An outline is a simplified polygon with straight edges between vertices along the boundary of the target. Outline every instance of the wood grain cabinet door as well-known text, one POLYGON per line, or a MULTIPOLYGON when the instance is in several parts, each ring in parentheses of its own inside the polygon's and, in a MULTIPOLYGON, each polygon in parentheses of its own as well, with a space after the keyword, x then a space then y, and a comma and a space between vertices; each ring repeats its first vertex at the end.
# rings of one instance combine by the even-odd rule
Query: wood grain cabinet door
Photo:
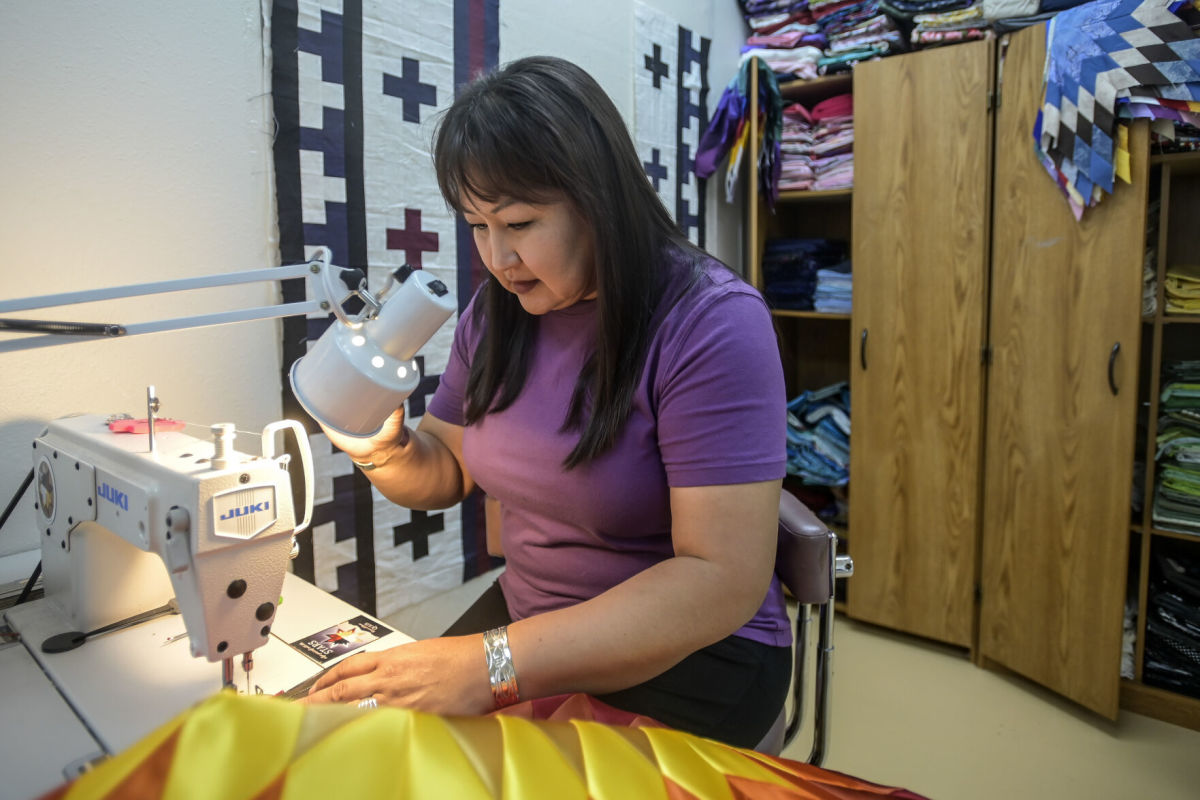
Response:
POLYGON ((1119 663, 1128 552, 1140 340, 1141 279, 1148 180, 1146 129, 1133 128, 1133 185, 1117 184, 1115 192, 1075 221, 1066 201, 1033 153, 1031 133, 1040 101, 1045 33, 1040 26, 1013 36, 1002 64, 1002 101, 997 114, 990 336, 994 359, 988 376, 979 650, 982 655, 1111 718, 1116 716, 1119 696, 1119 663))
POLYGON ((852 432, 849 550, 857 569, 848 590, 849 616, 969 648, 974 634, 983 379, 981 357, 984 340, 990 204, 992 41, 981 41, 862 63, 855 67, 855 162, 851 371, 852 432))

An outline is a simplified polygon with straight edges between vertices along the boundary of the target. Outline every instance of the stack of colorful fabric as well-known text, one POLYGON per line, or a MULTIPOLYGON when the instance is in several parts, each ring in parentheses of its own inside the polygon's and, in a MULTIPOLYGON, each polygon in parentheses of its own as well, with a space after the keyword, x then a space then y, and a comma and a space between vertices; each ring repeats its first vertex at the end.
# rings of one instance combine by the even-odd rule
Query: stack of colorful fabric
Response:
POLYGON ((1167 314, 1200 314, 1200 264, 1175 265, 1168 268, 1166 278, 1164 282, 1165 310, 1167 314))
POLYGON ((814 106, 811 112, 797 102, 784 108, 781 141, 781 165, 780 190, 830 190, 851 188, 853 181, 853 106, 852 95, 844 94, 829 98, 814 106))
POLYGON ((879 0, 880 8, 890 16, 903 23, 912 23, 915 16, 919 14, 935 14, 944 13, 966 8, 972 4, 975 0, 879 0))
POLYGON ((839 264, 817 270, 817 286, 814 298, 814 307, 817 312, 839 314, 847 314, 851 312, 852 287, 851 262, 847 259, 839 264))
POLYGON ((740 5, 751 32, 742 51, 742 61, 755 57, 764 61, 781 80, 809 79, 817 76, 817 63, 826 44, 825 35, 814 22, 806 0, 799 2, 792 0, 740 0, 740 5))
POLYGON ((1156 547, 1151 560, 1151 578, 1148 596, 1143 679, 1147 684, 1200 698, 1200 560, 1194 548, 1173 543, 1156 547))
POLYGON ((1125 118, 1150 117, 1158 130, 1172 131, 1176 120, 1200 126, 1200 45, 1192 28, 1175 13, 1190 5, 1178 0, 1095 0, 1057 15, 1049 23, 1043 99, 1033 133, 1045 167, 1066 194, 1076 218, 1081 218, 1084 209, 1099 202, 1104 192, 1112 193, 1116 177, 1129 182, 1128 129, 1125 118))
POLYGON ((819 74, 831 74, 851 69, 854 63, 906 50, 903 36, 893 19, 882 11, 879 0, 810 0, 809 6, 814 19, 829 40, 824 56, 818 64, 819 74))
POLYGON ((920 48, 987 38, 992 35, 990 23, 985 19, 982 4, 973 1, 969 6, 959 9, 930 13, 917 14, 912 18, 915 25, 911 34, 911 43, 914 48, 920 48))
POLYGON ((1166 134, 1156 131, 1152 135, 1152 152, 1161 154, 1166 153, 1192 152, 1200 150, 1200 127, 1181 122, 1176 124, 1171 132, 1166 134))
POLYGON ((854 139, 853 116, 853 98, 851 94, 841 94, 824 100, 813 107, 811 114, 816 125, 812 150, 812 165, 815 176, 813 190, 829 190, 850 189, 853 184, 853 145, 854 139))
POLYGON ((787 474, 799 477, 804 485, 823 486, 845 486, 849 479, 850 403, 848 384, 844 381, 813 391, 806 391, 788 402, 787 448, 787 474))
POLYGON ((776 309, 809 311, 814 310, 814 304, 820 270, 840 265, 847 260, 848 249, 844 241, 817 238, 777 238, 766 241, 763 259, 764 296, 770 306, 776 309))
POLYGON ((1155 527, 1200 535, 1200 360, 1172 362, 1164 366, 1164 377, 1167 383, 1162 393, 1158 426, 1156 459, 1157 465, 1155 495, 1153 505, 1153 519, 1155 527))
POLYGON ((783 108, 783 114, 781 141, 781 174, 779 186, 780 191, 811 190, 815 181, 815 174, 812 168, 812 149, 815 139, 814 134, 815 124, 809 111, 801 103, 793 103, 783 108))

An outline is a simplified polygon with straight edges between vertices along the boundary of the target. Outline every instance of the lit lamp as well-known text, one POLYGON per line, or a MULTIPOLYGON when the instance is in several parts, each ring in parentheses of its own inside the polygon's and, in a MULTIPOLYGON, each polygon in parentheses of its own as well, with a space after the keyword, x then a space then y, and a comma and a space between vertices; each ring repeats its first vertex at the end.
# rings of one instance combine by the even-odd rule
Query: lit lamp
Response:
MULTIPOLYGON (((348 318, 338 303, 331 304, 337 320, 321 337, 309 353, 292 364, 289 377, 293 393, 307 412, 324 425, 351 436, 366 437, 378 432, 384 421, 416 389, 421 377, 414 356, 456 309, 446 285, 426 273, 403 266, 392 275, 378 300, 361 286, 353 290, 368 306, 357 318, 348 318)), ((323 272, 328 295, 331 270, 323 272)))

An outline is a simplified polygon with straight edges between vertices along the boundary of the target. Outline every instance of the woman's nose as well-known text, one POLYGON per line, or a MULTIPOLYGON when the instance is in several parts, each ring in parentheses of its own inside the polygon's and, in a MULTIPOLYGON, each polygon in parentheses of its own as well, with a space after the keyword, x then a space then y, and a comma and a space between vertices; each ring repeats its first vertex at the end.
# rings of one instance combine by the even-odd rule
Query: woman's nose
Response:
POLYGON ((508 238, 502 235, 498 235, 491 238, 491 262, 494 269, 507 269, 519 263, 519 257, 513 248, 508 238))

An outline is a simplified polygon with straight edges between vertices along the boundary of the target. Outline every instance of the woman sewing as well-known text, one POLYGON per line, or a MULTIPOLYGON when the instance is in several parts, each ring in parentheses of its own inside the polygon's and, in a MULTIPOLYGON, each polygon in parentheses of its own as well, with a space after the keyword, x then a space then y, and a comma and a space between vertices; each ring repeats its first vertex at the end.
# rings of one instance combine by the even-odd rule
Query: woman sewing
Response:
POLYGON ((350 658, 317 681, 307 702, 392 704, 449 714, 481 714, 519 700, 579 691, 678 728, 743 746, 755 746, 777 716, 790 680, 790 633, 781 591, 773 574, 779 495, 785 468, 785 394, 780 359, 768 310, 758 294, 727 268, 683 239, 648 181, 618 110, 596 82, 578 67, 553 57, 518 60, 465 88, 442 118, 435 136, 434 163, 444 198, 470 225, 488 277, 459 319, 449 364, 417 430, 406 428, 401 408, 372 439, 356 439, 326 431, 388 499, 409 508, 440 509, 459 503, 477 485, 501 503, 504 573, 448 635, 350 658))

